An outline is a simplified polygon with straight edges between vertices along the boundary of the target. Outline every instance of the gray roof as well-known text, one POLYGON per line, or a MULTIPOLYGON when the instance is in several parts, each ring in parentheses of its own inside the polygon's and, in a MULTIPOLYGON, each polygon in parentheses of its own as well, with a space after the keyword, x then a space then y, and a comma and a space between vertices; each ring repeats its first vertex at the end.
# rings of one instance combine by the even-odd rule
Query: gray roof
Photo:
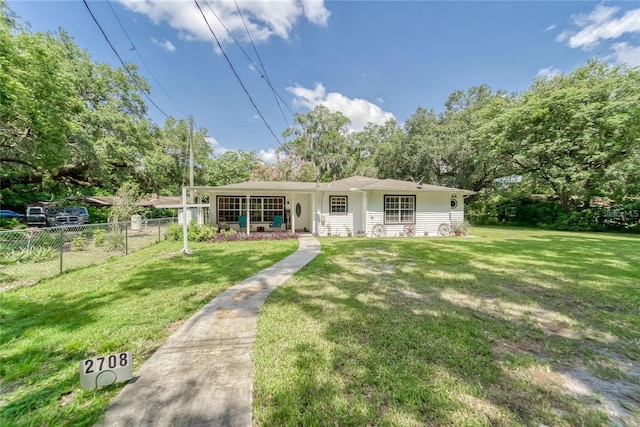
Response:
POLYGON ((286 191, 326 191, 330 190, 345 191, 362 191, 367 190, 390 191, 433 192, 461 193, 470 195, 476 193, 472 191, 455 188, 424 184, 419 185, 414 182, 391 179, 380 179, 358 176, 351 177, 326 183, 305 182, 271 181, 251 181, 214 187, 195 187, 204 191, 212 190, 259 191, 271 191, 275 190, 286 191))

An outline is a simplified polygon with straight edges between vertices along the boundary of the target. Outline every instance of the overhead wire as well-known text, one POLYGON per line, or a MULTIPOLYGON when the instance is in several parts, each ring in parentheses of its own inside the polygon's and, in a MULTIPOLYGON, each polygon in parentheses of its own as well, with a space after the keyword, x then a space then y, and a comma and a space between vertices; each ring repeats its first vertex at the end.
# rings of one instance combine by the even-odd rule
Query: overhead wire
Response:
POLYGON ((197 0, 194 1, 206 24, 214 38, 218 47, 223 55, 239 83, 253 106, 264 123, 279 145, 281 145, 281 142, 275 133, 266 120, 262 113, 249 93, 243 82, 229 58, 227 54, 224 50, 219 40, 208 21, 201 7, 197 0))
POLYGON ((86 0, 82 0, 85 6, 104 37, 111 48, 121 63, 125 71, 130 76, 132 80, 135 84, 158 111, 168 118, 170 116, 156 104, 150 96, 147 90, 143 88, 133 74, 131 73, 126 64, 117 51, 106 34, 102 27, 93 13, 86 0))
MULTIPOLYGON (((273 87, 271 83, 265 67, 260 55, 259 54, 252 37, 245 20, 243 15, 236 0, 234 0, 235 5, 244 27, 252 46, 261 67, 261 75, 265 80, 268 84, 272 91, 275 100, 288 128, 290 126, 289 122, 286 117, 278 99, 277 91, 273 87)), ((290 110, 292 114, 294 112, 290 110)))
MULTIPOLYGON (((272 91, 285 106, 291 114, 295 114, 294 112, 284 99, 272 85, 266 73, 266 71, 259 55, 258 56, 259 61, 263 67, 258 67, 258 66, 238 41, 219 16, 211 6, 207 0, 203 0, 209 9, 230 37, 238 47, 253 67, 261 73, 261 77, 267 82, 272 91)), ((252 44, 253 42, 246 25, 244 24, 252 44)), ((244 23, 244 18, 240 11, 240 16, 244 23)), ((285 116, 285 120, 288 126, 288 121, 285 116)), ((254 44, 254 50, 257 52, 254 44)))
POLYGON ((154 80, 158 85, 159 87, 171 102, 182 115, 186 115, 183 110, 179 107, 168 93, 160 82, 156 77, 140 53, 138 49, 128 33, 115 10, 112 5, 110 0, 106 0, 112 12, 124 33, 132 46, 132 50, 136 53, 142 63, 147 70, 149 74, 154 80))

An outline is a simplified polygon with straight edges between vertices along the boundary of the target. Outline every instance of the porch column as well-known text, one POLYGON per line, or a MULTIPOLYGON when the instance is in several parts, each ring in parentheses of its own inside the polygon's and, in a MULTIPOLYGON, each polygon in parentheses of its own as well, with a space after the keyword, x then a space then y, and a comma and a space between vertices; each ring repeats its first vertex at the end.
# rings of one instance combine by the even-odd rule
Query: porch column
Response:
POLYGON ((311 205, 311 230, 313 230, 313 232, 317 234, 319 230, 318 231, 318 226, 316 212, 316 205, 317 191, 316 193, 315 191, 310 193, 311 205))
POLYGON ((291 221, 291 234, 295 233, 295 216, 296 218, 295 211, 295 193, 293 193, 291 197, 290 213, 291 221))
MULTIPOLYGON (((248 236, 250 233, 250 217, 249 212, 250 208, 249 204, 250 200, 250 195, 248 194, 245 195, 245 199, 246 205, 245 203, 246 208, 246 212, 245 212, 247 219, 247 228, 246 232, 248 236)), ((242 215, 242 210, 241 213, 242 215)))

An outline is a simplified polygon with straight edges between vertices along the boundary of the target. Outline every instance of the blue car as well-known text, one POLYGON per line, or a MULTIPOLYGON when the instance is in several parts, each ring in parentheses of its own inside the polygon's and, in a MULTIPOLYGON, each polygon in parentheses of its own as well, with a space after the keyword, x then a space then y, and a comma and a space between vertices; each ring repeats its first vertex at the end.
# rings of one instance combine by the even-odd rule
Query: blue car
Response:
POLYGON ((10 219, 14 218, 18 219, 22 219, 26 218, 24 214, 17 213, 13 211, 9 210, 0 210, 0 219, 10 219))

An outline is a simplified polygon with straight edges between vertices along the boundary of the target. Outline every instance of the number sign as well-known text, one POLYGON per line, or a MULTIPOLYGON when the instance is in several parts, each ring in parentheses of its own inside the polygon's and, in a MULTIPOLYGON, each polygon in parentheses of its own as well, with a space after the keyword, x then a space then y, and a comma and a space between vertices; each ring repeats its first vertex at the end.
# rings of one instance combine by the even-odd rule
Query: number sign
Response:
POLYGON ((131 379, 133 375, 132 364, 132 353, 129 351, 120 353, 103 356, 82 360, 80 363, 80 379, 82 388, 96 388, 131 379))

